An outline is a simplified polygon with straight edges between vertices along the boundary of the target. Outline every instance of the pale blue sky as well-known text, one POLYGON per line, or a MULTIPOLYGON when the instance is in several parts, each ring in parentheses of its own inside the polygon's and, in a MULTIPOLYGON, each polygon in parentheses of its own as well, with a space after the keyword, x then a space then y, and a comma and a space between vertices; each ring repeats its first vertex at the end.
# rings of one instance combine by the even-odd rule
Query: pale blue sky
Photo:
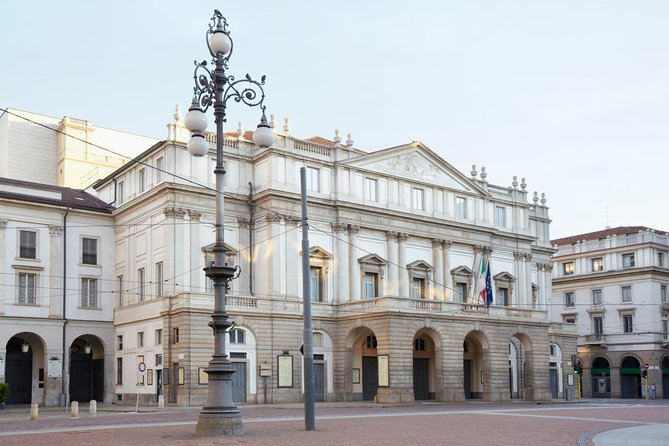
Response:
MULTIPOLYGON (((352 135, 357 147, 371 151, 419 139, 467 175, 472 165, 486 166, 491 183, 509 186, 514 175, 527 178, 529 191, 545 192, 553 221, 550 235, 554 238, 602 229, 608 225, 645 225, 669 231, 669 209, 666 198, 669 128, 669 1, 537 1, 250 1, 25 1, 0 2, 0 107, 11 107, 57 116, 69 115, 93 121, 96 125, 163 138, 177 102, 186 110, 192 93, 192 61, 209 59, 203 36, 214 7, 227 16, 235 46, 229 69, 232 74, 267 75, 267 105, 281 123, 289 116, 294 135, 333 137, 335 127, 352 135)), ((258 113, 235 104, 228 109, 229 130, 241 119, 248 129, 256 126, 258 113)))

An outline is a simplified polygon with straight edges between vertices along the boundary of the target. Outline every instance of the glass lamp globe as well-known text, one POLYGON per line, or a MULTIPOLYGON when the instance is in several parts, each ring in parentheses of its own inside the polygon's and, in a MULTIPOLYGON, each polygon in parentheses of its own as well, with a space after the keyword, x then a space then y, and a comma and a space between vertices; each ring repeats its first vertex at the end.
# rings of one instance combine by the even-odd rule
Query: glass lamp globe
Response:
POLYGON ((196 133, 191 136, 191 138, 187 144, 187 148, 190 154, 196 157, 201 157, 207 154, 209 150, 209 144, 205 138, 203 134, 196 133))
POLYGON ((184 124, 187 129, 192 133, 202 133, 206 130, 207 126, 207 118, 205 113, 197 106, 191 106, 191 107, 184 117, 184 124))
POLYGON ((232 44, 231 40, 227 34, 221 30, 215 30, 209 38, 209 45, 212 53, 215 55, 221 54, 226 55, 230 52, 232 44))
POLYGON ((253 135, 253 140, 256 146, 263 148, 267 148, 272 146, 275 141, 275 136, 272 130, 268 124, 265 116, 263 114, 261 121, 258 125, 256 130, 253 135))

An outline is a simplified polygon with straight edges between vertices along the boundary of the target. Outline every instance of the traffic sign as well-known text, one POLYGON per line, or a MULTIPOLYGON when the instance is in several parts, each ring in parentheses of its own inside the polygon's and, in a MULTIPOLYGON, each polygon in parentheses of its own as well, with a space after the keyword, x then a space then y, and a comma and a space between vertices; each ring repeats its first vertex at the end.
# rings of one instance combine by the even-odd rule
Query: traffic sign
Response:
POLYGON ((138 369, 140 373, 144 373, 146 370, 146 364, 144 362, 140 362, 138 365, 138 369))

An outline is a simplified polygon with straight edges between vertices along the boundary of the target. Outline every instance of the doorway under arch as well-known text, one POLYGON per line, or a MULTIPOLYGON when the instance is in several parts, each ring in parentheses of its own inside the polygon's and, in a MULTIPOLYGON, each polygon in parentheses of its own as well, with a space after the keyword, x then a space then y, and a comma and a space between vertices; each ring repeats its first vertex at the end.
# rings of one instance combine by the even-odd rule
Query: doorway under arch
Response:
POLYGON ((7 404, 29 404, 33 402, 41 403, 43 399, 44 385, 44 345, 42 339, 34 333, 22 332, 9 339, 6 346, 5 377, 5 383, 9 384, 10 391, 7 404))
POLYGON ((488 361, 487 355, 488 347, 488 342, 483 332, 477 331, 472 331, 467 334, 463 342, 463 386, 465 399, 488 399, 489 388, 488 383, 488 374, 484 372, 486 370, 488 361))
POLYGON ((93 400, 102 402, 104 394, 104 348, 102 342, 98 337, 91 335, 82 335, 75 339, 70 347, 70 374, 69 387, 70 401, 87 402, 93 400))
POLYGON ((622 398, 640 398, 641 396, 640 361, 636 358, 632 356, 627 356, 622 359, 620 370, 620 383, 621 387, 620 390, 622 398))
POLYGON ((518 333, 511 337, 509 341, 509 383, 510 397, 513 399, 521 399, 534 400, 534 388, 533 384, 534 380, 534 367, 532 359, 532 346, 529 339, 526 335, 518 333))
POLYGON ((353 372, 352 377, 352 393, 362 394, 363 401, 373 401, 377 393, 379 384, 378 377, 378 341, 373 331, 366 327, 359 327, 351 332, 347 341, 347 348, 351 352, 352 368, 353 372))
POLYGON ((435 397, 435 382, 436 372, 435 368, 436 360, 436 347, 435 338, 436 334, 430 329, 422 329, 417 332, 413 340, 413 380, 414 400, 433 400, 435 397))
POLYGON ((603 357, 597 357, 593 360, 591 369, 592 385, 592 397, 600 397, 609 398, 611 394, 610 365, 608 360, 603 357))

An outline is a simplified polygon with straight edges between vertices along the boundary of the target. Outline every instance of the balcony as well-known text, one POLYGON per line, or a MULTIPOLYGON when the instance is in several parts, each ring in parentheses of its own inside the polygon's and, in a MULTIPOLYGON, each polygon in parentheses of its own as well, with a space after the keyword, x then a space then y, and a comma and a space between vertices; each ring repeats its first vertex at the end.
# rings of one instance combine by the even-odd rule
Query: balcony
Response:
POLYGON ((586 336, 586 344, 593 345, 598 345, 604 347, 606 346, 606 338, 604 334, 592 334, 586 336))

